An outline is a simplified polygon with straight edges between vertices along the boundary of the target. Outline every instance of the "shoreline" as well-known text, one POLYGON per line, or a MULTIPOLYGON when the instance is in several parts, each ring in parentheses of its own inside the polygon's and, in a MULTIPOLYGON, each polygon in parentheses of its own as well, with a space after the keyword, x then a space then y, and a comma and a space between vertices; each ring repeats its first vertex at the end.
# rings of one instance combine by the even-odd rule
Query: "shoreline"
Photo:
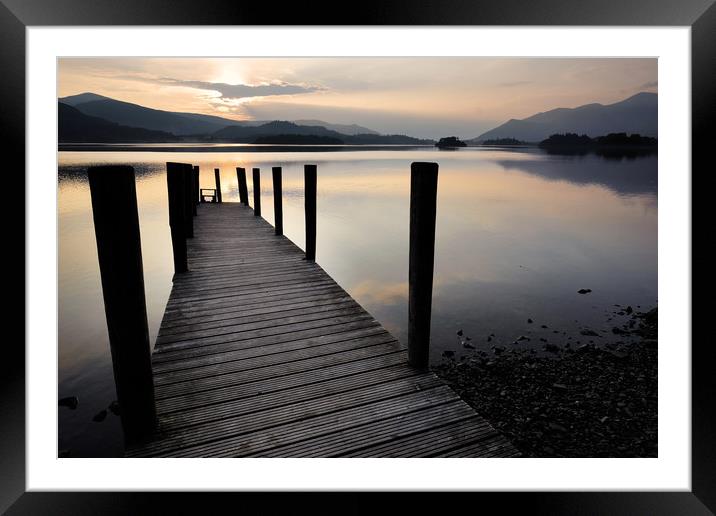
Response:
POLYGON ((431 369, 444 380, 470 405, 504 435, 527 457, 657 457, 657 391, 658 366, 657 352, 658 312, 655 308, 647 312, 633 313, 630 321, 617 331, 631 334, 640 340, 613 347, 598 347, 586 344, 575 349, 565 346, 548 356, 538 356, 528 350, 516 349, 490 353, 478 350, 464 360, 445 359, 431 369))

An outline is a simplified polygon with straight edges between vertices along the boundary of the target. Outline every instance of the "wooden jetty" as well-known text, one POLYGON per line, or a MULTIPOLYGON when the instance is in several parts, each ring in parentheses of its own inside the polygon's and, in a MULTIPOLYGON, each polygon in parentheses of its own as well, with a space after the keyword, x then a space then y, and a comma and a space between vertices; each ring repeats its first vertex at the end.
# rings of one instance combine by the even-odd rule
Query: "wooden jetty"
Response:
MULTIPOLYGON (((244 203, 246 188, 240 184, 242 202, 199 203, 193 221, 193 238, 185 238, 185 265, 179 263, 172 288, 151 359, 156 422, 148 437, 128 443, 126 457, 518 457, 518 451, 444 383, 424 365, 408 364, 408 351, 321 268, 299 248, 244 203)), ((307 199, 307 210, 315 210, 315 166, 306 173, 313 199, 307 199)), ((309 250, 315 253, 315 226, 307 229, 309 250)), ((198 186, 189 187, 191 197, 198 199, 198 186)), ((274 180, 280 184, 280 171, 273 170, 274 180)), ((178 207, 175 213, 192 213, 178 207)), ((240 183, 245 173, 237 169, 240 183)))

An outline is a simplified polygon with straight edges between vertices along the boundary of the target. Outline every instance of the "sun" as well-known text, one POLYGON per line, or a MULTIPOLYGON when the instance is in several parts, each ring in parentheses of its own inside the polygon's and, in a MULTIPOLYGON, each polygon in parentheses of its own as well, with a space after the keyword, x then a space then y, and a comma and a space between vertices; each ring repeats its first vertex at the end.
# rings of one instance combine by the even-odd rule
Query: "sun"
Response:
POLYGON ((248 78, 247 67, 248 63, 243 63, 237 59, 219 59, 215 61, 213 73, 209 81, 212 82, 230 84, 234 85, 241 84, 247 84, 248 78))

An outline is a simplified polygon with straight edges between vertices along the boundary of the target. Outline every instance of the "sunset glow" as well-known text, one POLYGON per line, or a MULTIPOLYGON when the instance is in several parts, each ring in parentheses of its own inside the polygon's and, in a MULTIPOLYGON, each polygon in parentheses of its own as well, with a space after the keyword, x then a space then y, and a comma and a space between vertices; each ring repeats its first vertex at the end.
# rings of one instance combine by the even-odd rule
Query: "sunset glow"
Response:
POLYGON ((384 133, 404 133, 424 138, 454 133, 469 138, 512 118, 521 118, 559 107, 572 107, 595 102, 605 104, 616 102, 641 91, 657 92, 657 59, 469 58, 370 58, 64 58, 59 60, 58 93, 60 97, 90 92, 156 109, 216 115, 236 120, 286 120, 319 119, 330 123, 359 124, 384 133))

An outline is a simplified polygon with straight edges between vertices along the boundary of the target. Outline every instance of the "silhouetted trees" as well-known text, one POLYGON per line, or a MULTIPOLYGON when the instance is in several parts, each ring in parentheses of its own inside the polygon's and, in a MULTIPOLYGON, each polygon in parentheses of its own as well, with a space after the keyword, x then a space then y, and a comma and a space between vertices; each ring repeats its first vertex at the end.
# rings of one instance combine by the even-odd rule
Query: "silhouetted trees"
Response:
POLYGON ((498 138, 496 139, 489 139, 482 142, 481 145, 492 146, 500 146, 521 145, 527 145, 527 142, 522 141, 514 138, 498 138))
POLYGON ((593 143, 592 139, 586 135, 579 135, 575 133, 566 133, 564 134, 553 134, 546 139, 540 142, 539 147, 559 146, 588 146, 593 143))
POLYGON ((636 134, 627 135, 626 133, 611 133, 605 136, 600 136, 595 138, 591 138, 585 134, 581 135, 574 133, 567 133, 563 134, 554 134, 539 143, 540 147, 657 147, 657 139, 636 134))
POLYGON ((607 135, 595 138, 596 143, 600 145, 614 145, 645 146, 653 146, 657 145, 657 139, 655 138, 643 136, 636 134, 627 135, 626 133, 611 133, 607 135))

